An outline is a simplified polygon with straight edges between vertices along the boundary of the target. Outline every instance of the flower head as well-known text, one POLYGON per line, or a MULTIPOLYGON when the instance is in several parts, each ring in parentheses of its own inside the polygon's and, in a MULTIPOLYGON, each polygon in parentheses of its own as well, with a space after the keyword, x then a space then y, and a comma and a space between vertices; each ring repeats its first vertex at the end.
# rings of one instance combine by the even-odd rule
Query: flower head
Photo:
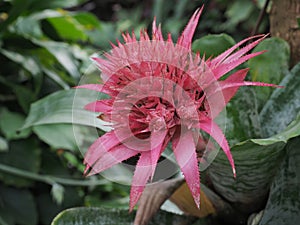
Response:
POLYGON ((273 86, 257 82, 248 82, 244 80, 248 70, 244 69, 237 71, 224 80, 220 81, 221 77, 247 60, 258 55, 263 52, 246 54, 265 37, 261 35, 247 38, 213 59, 204 60, 197 54, 193 54, 191 50, 191 43, 202 9, 197 9, 175 44, 170 35, 164 40, 160 27, 156 27, 155 19, 152 28, 152 37, 150 38, 145 30, 141 30, 139 41, 134 34, 123 34, 125 43, 118 42, 117 46, 112 44, 112 50, 101 58, 93 58, 100 70, 103 84, 87 84, 79 87, 98 91, 108 94, 110 98, 96 101, 86 105, 86 109, 101 113, 100 118, 111 123, 113 129, 96 140, 90 147, 85 156, 86 172, 90 175, 98 173, 133 156, 139 156, 132 182, 130 197, 130 210, 134 207, 141 195, 148 180, 153 177, 158 160, 169 143, 171 143, 174 154, 197 206, 199 207, 200 199, 200 177, 196 150, 199 143, 203 143, 200 131, 208 133, 218 144, 226 154, 235 176, 234 162, 226 139, 222 131, 214 120, 234 95, 240 86, 250 85, 273 86), (240 46, 255 38, 255 41, 238 50, 240 46))

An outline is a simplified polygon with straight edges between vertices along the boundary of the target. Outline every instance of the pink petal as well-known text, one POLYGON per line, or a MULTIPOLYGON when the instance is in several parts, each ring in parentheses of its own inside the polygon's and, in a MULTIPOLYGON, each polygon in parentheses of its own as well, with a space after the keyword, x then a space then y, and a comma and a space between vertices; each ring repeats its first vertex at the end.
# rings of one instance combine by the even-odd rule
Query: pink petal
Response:
POLYGON ((167 132, 167 130, 162 130, 160 131, 152 131, 151 134, 151 152, 150 150, 151 156, 151 161, 150 161, 153 168, 152 169, 151 179, 153 179, 154 174, 156 165, 159 158, 161 154, 164 149, 164 146, 163 146, 165 142, 164 142, 167 132))
POLYGON ((224 81, 220 81, 214 84, 214 82, 206 91, 208 104, 211 103, 212 107, 209 108, 211 108, 210 115, 211 118, 216 118, 235 94, 239 87, 244 86, 264 86, 282 88, 282 86, 271 84, 259 82, 245 81, 244 80, 249 69, 244 69, 238 71, 231 75, 224 81))
POLYGON ((232 61, 238 58, 239 58, 248 52, 252 49, 259 43, 264 39, 266 38, 266 35, 261 38, 247 45, 233 54, 231 55, 222 62, 223 63, 227 63, 232 61))
POLYGON ((130 194, 130 211, 132 211, 134 207, 137 203, 144 189, 147 182, 152 175, 153 173, 153 168, 155 168, 157 162, 156 160, 155 165, 152 165, 154 159, 151 159, 151 151, 144 151, 146 152, 142 152, 139 160, 136 166, 136 167, 133 178, 132 183, 130 194))
POLYGON ((177 44, 189 49, 191 46, 192 39, 196 28, 199 20, 199 18, 202 12, 203 8, 203 5, 201 9, 198 8, 190 19, 188 23, 180 37, 178 39, 177 44))
POLYGON ((208 118, 205 119, 200 121, 200 129, 201 129, 207 133, 213 138, 215 139, 215 140, 220 146, 222 148, 228 159, 232 168, 233 174, 235 178, 236 174, 235 167, 234 165, 234 161, 227 141, 222 131, 216 123, 208 118))
POLYGON ((73 88, 83 89, 87 89, 95 91, 104 93, 110 95, 114 95, 115 92, 116 94, 116 92, 109 89, 105 86, 101 84, 83 84, 85 85, 80 85, 73 88))
POLYGON ((221 81, 214 83, 213 82, 206 91, 208 105, 209 104, 213 105, 209 108, 211 108, 210 115, 211 118, 215 119, 224 108, 230 100, 235 94, 239 87, 240 86, 226 87, 226 84, 231 84, 231 82, 239 82, 244 80, 248 71, 248 69, 244 69, 236 72, 228 77, 225 81, 221 81))
POLYGON ((123 145, 120 145, 113 148, 109 151, 104 153, 101 158, 98 159, 96 163, 92 166, 92 170, 91 171, 88 175, 89 176, 99 173, 125 160, 138 154, 138 152, 134 150, 130 149, 123 145))
POLYGON ((92 102, 86 105, 85 108, 87 110, 95 112, 110 113, 112 111, 112 107, 113 101, 112 99, 104 99, 102 100, 98 100, 94 102, 92 102))
POLYGON ((212 72, 215 74, 215 78, 218 79, 224 75, 228 72, 235 68, 246 61, 250 59, 263 53, 265 52, 263 51, 259 52, 257 52, 246 55, 236 60, 226 64, 222 64, 217 67, 213 69, 212 68, 212 72))
POLYGON ((96 161, 100 158, 107 152, 112 148, 114 147, 123 141, 121 138, 116 135, 114 131, 110 131, 112 132, 109 132, 97 139, 89 148, 85 155, 84 160, 84 164, 86 164, 86 168, 85 173, 87 172, 89 168, 93 166, 96 161))
POLYGON ((160 23, 157 29, 156 24, 156 18, 154 18, 152 25, 152 29, 153 39, 156 40, 163 40, 162 31, 161 33, 161 28, 160 23))
POLYGON ((253 39, 264 36, 265 35, 255 35, 257 36, 253 36, 245 39, 241 41, 235 45, 224 52, 218 56, 216 57, 212 60, 211 61, 212 66, 217 66, 223 62, 226 58, 240 46, 249 41, 252 39, 253 39))
POLYGON ((200 175, 198 165, 195 142, 193 136, 193 132, 189 130, 184 130, 184 127, 181 132, 181 133, 177 131, 173 138, 172 142, 174 154, 182 172, 184 175, 185 179, 194 199, 195 203, 198 208, 200 207, 200 175))

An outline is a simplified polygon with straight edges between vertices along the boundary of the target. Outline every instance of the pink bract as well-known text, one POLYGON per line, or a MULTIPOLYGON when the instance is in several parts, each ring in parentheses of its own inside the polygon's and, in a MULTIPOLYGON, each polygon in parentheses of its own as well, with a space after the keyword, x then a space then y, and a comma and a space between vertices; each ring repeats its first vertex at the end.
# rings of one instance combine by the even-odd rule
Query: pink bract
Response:
POLYGON ((100 119, 111 122, 113 130, 100 137, 89 147, 84 160, 86 167, 85 173, 92 175, 100 172, 131 157, 138 155, 139 157, 133 177, 130 196, 130 211, 135 206, 142 193, 147 182, 152 179, 158 160, 170 141, 171 141, 174 154, 197 206, 200 204, 200 177, 196 150, 198 142, 202 141, 201 130, 209 134, 219 145, 226 154, 235 176, 235 165, 227 141, 222 131, 214 120, 234 95, 240 86, 250 85, 261 86, 275 86, 270 84, 244 81, 248 70, 246 69, 239 70, 220 82, 221 77, 249 59, 263 53, 261 52, 247 53, 266 37, 262 35, 250 37, 238 43, 215 58, 206 60, 200 58, 200 54, 193 54, 191 50, 191 43, 202 9, 197 9, 175 44, 170 35, 164 40, 160 26, 156 26, 155 19, 152 28, 152 38, 150 38, 145 30, 141 30, 139 41, 134 34, 123 34, 124 44, 118 42, 117 46, 112 45, 112 50, 101 58, 93 58, 100 70, 103 84, 87 84, 78 87, 94 90, 108 94, 110 98, 93 102, 86 105, 86 109, 101 113, 100 119), (254 39, 254 41, 240 49, 239 47, 254 39))

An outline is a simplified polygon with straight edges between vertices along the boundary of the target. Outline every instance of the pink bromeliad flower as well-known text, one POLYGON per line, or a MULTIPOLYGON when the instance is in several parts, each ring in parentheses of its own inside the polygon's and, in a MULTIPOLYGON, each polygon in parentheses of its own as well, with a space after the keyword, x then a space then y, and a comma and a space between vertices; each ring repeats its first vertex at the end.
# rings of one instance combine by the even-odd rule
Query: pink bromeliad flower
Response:
POLYGON ((248 70, 244 69, 237 71, 221 81, 220 78, 244 62, 262 53, 263 52, 247 53, 253 48, 266 36, 260 35, 245 39, 213 59, 204 60, 197 54, 193 54, 191 50, 191 43, 202 9, 198 9, 191 18, 177 42, 173 43, 170 33, 164 41, 160 26, 156 26, 155 19, 152 28, 152 38, 150 38, 145 30, 141 30, 139 41, 135 35, 123 34, 124 44, 118 42, 117 46, 112 45, 112 50, 101 58, 93 58, 100 70, 103 84, 87 84, 79 87, 97 91, 107 94, 110 98, 96 101, 86 105, 86 109, 101 113, 99 119, 111 122, 112 130, 99 138, 91 145, 86 154, 84 160, 86 167, 85 174, 92 175, 98 173, 133 156, 139 156, 132 182, 130 197, 130 211, 135 206, 142 193, 147 182, 153 177, 159 158, 169 143, 171 143, 174 154, 197 206, 200 204, 200 177, 196 149, 199 142, 203 141, 200 132, 208 133, 216 142, 226 154, 235 176, 234 162, 226 139, 222 131, 214 120, 234 95, 240 86, 250 85, 263 86, 275 86, 270 84, 244 81, 248 70), (238 48, 251 40, 256 40, 240 49, 238 48))

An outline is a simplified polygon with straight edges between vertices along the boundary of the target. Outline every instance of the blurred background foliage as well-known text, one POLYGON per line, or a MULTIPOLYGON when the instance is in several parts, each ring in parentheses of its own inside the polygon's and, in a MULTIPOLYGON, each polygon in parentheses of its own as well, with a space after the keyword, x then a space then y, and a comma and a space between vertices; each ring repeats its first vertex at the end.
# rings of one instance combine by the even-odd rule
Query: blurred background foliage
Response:
MULTIPOLYGON (((206 5, 194 38, 198 39, 193 44, 193 50, 205 52, 207 56, 215 56, 235 43, 253 33, 259 14, 265 2, 264 0, 196 0, 178 0, 174 1, 152 0, 141 1, 133 0, 64 0, 41 1, 37 0, 0 0, 0 7, 0 171, 0 225, 23 225, 50 224, 56 214, 64 209, 79 206, 101 206, 118 208, 127 207, 129 187, 112 182, 99 175, 83 179, 82 155, 78 146, 87 146, 95 139, 90 135, 93 131, 82 125, 90 125, 94 115, 81 109, 95 95, 84 92, 79 98, 78 106, 73 106, 75 91, 70 89, 78 84, 85 71, 99 75, 95 68, 91 68, 90 55, 108 50, 111 42, 115 43, 121 36, 121 32, 136 30, 137 37, 141 28, 150 28, 153 17, 161 24, 164 34, 170 32, 175 40, 190 16, 196 8, 206 5), (72 118, 72 110, 76 110, 83 117, 72 118), (72 129, 76 129, 76 139, 72 129)), ((232 145, 250 138, 260 138, 275 135, 274 127, 258 126, 255 115, 261 114, 268 121, 272 106, 263 109, 273 90, 267 89, 257 96, 258 103, 246 101, 255 91, 240 91, 240 97, 229 106, 229 120, 239 118, 239 122, 230 124, 228 137, 232 145), (245 108, 250 116, 243 114, 236 106, 245 108), (251 110, 247 104, 255 104, 251 110)), ((264 49, 269 48, 271 53, 250 61, 252 79, 267 82, 280 83, 285 74, 298 73, 300 69, 289 72, 288 64, 289 58, 289 45, 280 39, 273 39, 259 48, 264 49), (275 46, 282 53, 277 55, 273 51, 275 46), (280 63, 271 64, 272 60, 280 63)), ((296 116, 299 105, 297 102, 289 116, 283 124, 275 120, 282 131, 296 116)), ((257 33, 269 33, 268 15, 265 15, 257 33)), ((297 97, 298 93, 291 91, 288 96, 297 97)), ((294 83, 287 78, 285 82, 294 83)), ((272 100, 276 102, 276 93, 272 100)), ((120 175, 119 180, 126 179, 120 175)))

